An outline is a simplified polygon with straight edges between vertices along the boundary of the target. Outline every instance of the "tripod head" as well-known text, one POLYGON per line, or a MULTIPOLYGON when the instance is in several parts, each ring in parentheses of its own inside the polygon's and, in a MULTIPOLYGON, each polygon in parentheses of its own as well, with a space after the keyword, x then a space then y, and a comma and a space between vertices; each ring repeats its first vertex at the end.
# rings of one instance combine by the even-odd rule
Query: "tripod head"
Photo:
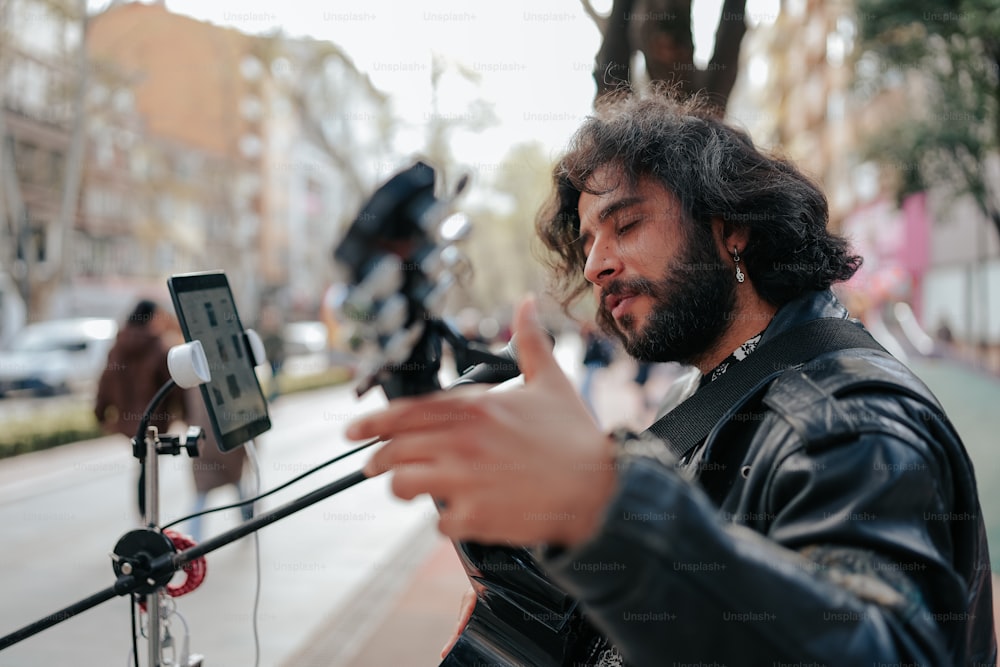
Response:
POLYGON ((453 192, 440 197, 435 194, 436 172, 429 164, 418 161, 383 184, 365 205, 334 252, 335 263, 348 290, 342 309, 354 326, 354 340, 360 341, 363 372, 357 391, 359 397, 375 386, 381 386, 387 398, 417 395, 441 389, 438 379, 444 341, 451 347, 459 374, 477 363, 504 363, 510 360, 493 354, 484 346, 467 340, 442 317, 449 291, 469 269, 468 261, 454 245, 468 234, 469 220, 452 206, 467 185, 469 179, 462 177, 453 192))

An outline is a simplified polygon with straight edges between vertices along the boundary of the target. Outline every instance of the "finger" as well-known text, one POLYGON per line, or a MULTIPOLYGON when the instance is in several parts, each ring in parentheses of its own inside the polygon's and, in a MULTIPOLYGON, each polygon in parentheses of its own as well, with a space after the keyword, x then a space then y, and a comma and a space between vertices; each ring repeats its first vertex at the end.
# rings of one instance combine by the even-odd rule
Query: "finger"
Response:
POLYGON ((556 372, 562 373, 554 356, 549 337, 540 325, 537 315, 537 305, 534 295, 528 295, 520 304, 515 316, 513 329, 517 334, 518 356, 518 363, 527 383, 541 374, 556 372))
POLYGON ((392 434, 390 430, 391 425, 395 423, 399 415, 403 414, 413 402, 420 399, 411 399, 401 398, 390 402, 388 406, 362 416, 349 423, 345 430, 345 437, 352 440, 360 440, 378 437, 389 439, 392 434))
MULTIPOLYGON (((439 510, 438 530, 444 535, 454 540, 466 540, 478 536, 480 518, 469 503, 462 500, 462 495, 455 498, 449 498, 445 507, 439 510)), ((446 498, 448 496, 437 496, 446 498)))
POLYGON ((460 611, 458 620, 452 636, 442 649, 440 655, 442 659, 446 657, 459 639, 473 613, 476 603, 477 598, 473 589, 469 588, 465 592, 460 603, 460 611))
POLYGON ((431 462, 440 458, 446 454, 447 444, 444 435, 437 431, 427 432, 420 432, 401 435, 382 446, 369 460, 363 469, 367 477, 375 476, 402 465, 431 462))
POLYGON ((362 440, 374 437, 390 439, 397 433, 441 427, 453 422, 468 422, 474 418, 475 401, 469 398, 483 393, 483 388, 468 387, 458 390, 417 398, 401 398, 392 400, 388 407, 364 416, 350 423, 345 431, 345 436, 352 440, 362 440))
POLYGON ((427 494, 442 502, 444 508, 441 512, 450 511, 451 497, 468 490, 467 478, 461 472, 445 462, 426 461, 406 464, 394 468, 391 484, 392 493, 403 500, 410 500, 422 494, 427 494))

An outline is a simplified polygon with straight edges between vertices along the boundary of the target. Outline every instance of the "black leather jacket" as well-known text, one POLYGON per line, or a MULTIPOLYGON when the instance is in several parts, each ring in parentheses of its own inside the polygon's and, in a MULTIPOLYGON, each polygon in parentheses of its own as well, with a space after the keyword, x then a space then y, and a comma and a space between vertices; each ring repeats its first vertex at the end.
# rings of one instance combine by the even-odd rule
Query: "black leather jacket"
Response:
MULTIPOLYGON (((962 444, 926 387, 895 359, 868 349, 824 354, 800 370, 786 372, 761 395, 742 400, 685 461, 672 468, 650 458, 624 457, 618 489, 596 536, 570 551, 549 551, 540 559, 552 577, 584 604, 590 618, 620 648, 628 665, 667 667, 675 665, 781 666, 994 665, 996 656, 988 548, 972 468, 962 444)), ((848 317, 831 292, 818 292, 781 308, 760 344, 789 328, 818 317, 848 317)))

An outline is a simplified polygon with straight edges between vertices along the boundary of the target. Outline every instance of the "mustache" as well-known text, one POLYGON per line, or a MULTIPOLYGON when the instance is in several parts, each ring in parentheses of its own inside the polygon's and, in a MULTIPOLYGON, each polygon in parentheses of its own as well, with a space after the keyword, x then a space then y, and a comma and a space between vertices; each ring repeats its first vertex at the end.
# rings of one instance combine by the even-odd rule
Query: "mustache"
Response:
POLYGON ((639 295, 656 296, 658 290, 655 282, 646 278, 640 277, 625 279, 616 279, 607 283, 602 290, 601 295, 601 307, 606 309, 606 301, 609 296, 619 296, 624 294, 633 295, 639 295))

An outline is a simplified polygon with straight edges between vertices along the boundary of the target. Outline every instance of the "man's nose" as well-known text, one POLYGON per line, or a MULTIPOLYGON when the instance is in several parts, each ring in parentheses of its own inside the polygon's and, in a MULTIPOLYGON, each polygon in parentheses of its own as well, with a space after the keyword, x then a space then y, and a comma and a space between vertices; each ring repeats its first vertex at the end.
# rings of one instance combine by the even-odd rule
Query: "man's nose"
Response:
POLYGON ((587 257, 584 268, 585 279, 596 285, 600 285, 604 282, 618 275, 622 269, 621 261, 612 244, 603 241, 595 242, 587 257))

